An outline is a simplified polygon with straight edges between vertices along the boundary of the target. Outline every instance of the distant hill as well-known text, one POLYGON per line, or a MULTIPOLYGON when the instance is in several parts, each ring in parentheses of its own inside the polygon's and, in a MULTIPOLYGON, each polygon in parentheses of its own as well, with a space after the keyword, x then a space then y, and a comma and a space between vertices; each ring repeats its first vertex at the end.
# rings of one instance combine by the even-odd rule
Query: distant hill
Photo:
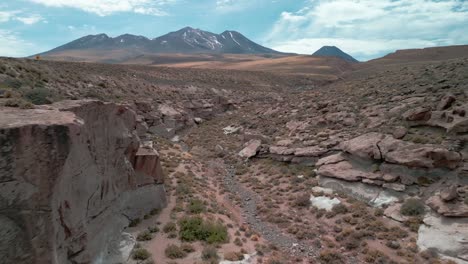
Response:
POLYGON ((358 60, 357 60, 348 54, 344 52, 340 49, 334 46, 325 46, 321 48, 311 55, 316 56, 333 57, 337 57, 345 60, 351 62, 358 62, 358 60))
POLYGON ((437 61, 453 59, 462 58, 468 58, 468 45, 458 45, 456 46, 432 47, 420 49, 414 49, 398 50, 383 57, 366 62, 366 64, 392 64, 405 63, 420 62, 437 61))
POLYGON ((177 31, 152 39, 142 36, 138 36, 127 34, 112 38, 105 34, 92 35, 86 36, 41 54, 40 55, 44 57, 59 57, 72 59, 75 58, 103 55, 109 61, 113 60, 118 61, 145 54, 173 53, 190 54, 198 53, 225 54, 283 54, 279 52, 262 46, 250 40, 239 32, 233 31, 225 31, 221 34, 217 34, 189 27, 186 27, 177 31))

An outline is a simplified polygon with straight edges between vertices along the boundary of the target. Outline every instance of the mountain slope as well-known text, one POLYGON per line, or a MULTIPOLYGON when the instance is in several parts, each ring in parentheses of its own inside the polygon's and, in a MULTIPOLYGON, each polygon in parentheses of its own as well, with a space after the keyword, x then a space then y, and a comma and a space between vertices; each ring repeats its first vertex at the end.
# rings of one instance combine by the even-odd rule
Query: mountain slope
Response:
POLYGON ((226 31, 220 34, 217 34, 189 27, 184 28, 150 40, 146 37, 127 34, 112 38, 104 34, 86 36, 44 53, 40 55, 55 57, 59 56, 64 57, 77 57, 73 55, 79 53, 84 57, 87 53, 92 54, 97 51, 113 52, 116 58, 113 59, 119 60, 119 53, 128 55, 131 54, 135 56, 147 54, 162 53, 181 53, 185 54, 202 53, 208 53, 221 54, 225 53, 240 54, 281 54, 280 52, 264 47, 250 40, 237 31, 226 31))
POLYGON ((352 62, 358 62, 357 60, 348 54, 344 52, 340 49, 334 46, 324 46, 311 55, 316 56, 335 57, 341 58, 347 61, 352 62))

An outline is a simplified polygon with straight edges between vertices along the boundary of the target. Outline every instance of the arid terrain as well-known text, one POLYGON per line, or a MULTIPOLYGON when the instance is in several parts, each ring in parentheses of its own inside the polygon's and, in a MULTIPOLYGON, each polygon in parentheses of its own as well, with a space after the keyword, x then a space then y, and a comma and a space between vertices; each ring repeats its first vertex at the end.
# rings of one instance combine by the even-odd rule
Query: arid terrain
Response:
POLYGON ((1 263, 165 263, 169 264, 216 263, 263 263, 267 264, 296 263, 352 264, 359 263, 468 263, 468 53, 453 52, 463 47, 448 47, 435 50, 405 51, 366 63, 349 63, 339 59, 305 56, 215 55, 178 55, 142 56, 121 64, 108 64, 0 58, 0 199, 1 203, 0 222, 5 228, 0 239, 1 263))

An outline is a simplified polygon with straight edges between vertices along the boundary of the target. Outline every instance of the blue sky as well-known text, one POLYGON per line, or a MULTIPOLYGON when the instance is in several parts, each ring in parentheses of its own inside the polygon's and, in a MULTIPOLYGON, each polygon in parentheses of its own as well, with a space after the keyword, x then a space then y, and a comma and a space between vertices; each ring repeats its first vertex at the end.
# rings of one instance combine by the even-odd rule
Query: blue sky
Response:
POLYGON ((444 45, 468 44, 468 1, 456 0, 3 0, 0 4, 0 56, 25 56, 48 50, 88 34, 106 33, 112 37, 127 33, 146 36, 151 38, 189 26, 217 33, 227 30, 237 30, 260 44, 282 51, 309 54, 324 45, 335 45, 361 60, 376 58, 398 49, 415 48, 444 45))

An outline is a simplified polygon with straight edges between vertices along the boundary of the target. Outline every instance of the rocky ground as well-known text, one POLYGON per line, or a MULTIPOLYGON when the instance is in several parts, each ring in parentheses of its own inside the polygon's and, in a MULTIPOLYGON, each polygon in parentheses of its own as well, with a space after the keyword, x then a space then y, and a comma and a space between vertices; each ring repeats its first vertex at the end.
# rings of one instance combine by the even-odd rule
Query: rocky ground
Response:
POLYGON ((468 178, 467 173, 468 93, 468 59, 457 59, 430 63, 396 64, 347 72, 335 82, 330 83, 294 75, 210 70, 153 68, 147 67, 27 61, 2 59, 0 75, 1 102, 8 107, 45 108, 31 104, 37 99, 53 101, 65 98, 86 97, 90 92, 102 99, 123 102, 136 113, 136 132, 140 138, 152 141, 159 152, 166 177, 165 183, 168 205, 165 209, 152 211, 132 220, 129 227, 122 231, 130 236, 128 244, 137 246, 128 253, 130 263, 182 263, 468 263, 468 178))

